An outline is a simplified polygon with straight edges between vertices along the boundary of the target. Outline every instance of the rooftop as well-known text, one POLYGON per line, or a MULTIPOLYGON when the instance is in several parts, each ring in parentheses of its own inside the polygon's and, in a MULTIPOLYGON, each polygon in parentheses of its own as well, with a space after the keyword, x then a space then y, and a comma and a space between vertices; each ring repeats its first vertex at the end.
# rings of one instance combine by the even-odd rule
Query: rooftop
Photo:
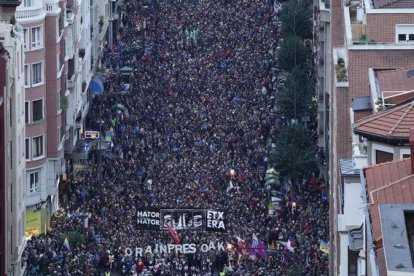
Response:
POLYGON ((395 271, 407 273, 414 273, 414 270, 411 258, 410 247, 406 229, 406 223, 405 212, 414 212, 414 204, 382 204, 379 206, 381 223, 383 234, 384 256, 386 261, 387 271, 395 271))
POLYGON ((411 158, 408 158, 384 163, 365 168, 364 173, 366 180, 367 191, 369 198, 369 210, 372 224, 373 236, 373 241, 378 241, 382 239, 382 233, 380 215, 378 206, 381 204, 414 204, 414 175, 410 175, 411 167, 411 158))
POLYGON ((378 9, 391 8, 414 8, 414 1, 412 0, 373 0, 373 2, 374 8, 378 9))
POLYGON ((354 128, 355 133, 374 140, 378 139, 396 142, 408 143, 409 137, 410 129, 414 128, 414 101, 390 108, 386 110, 366 117, 355 123, 354 128))
POLYGON ((397 104, 414 97, 414 68, 398 68, 400 69, 386 70, 375 70, 379 85, 379 88, 382 94, 382 96, 386 104, 397 104))
POLYGON ((414 42, 410 41, 396 41, 392 40, 380 41, 375 40, 371 37, 367 37, 367 24, 371 24, 371 20, 367 20, 367 14, 377 12, 390 14, 392 17, 395 11, 391 9, 396 7, 395 15, 398 15, 404 7, 408 10, 403 13, 410 13, 410 9, 414 8, 412 4, 414 0, 401 1, 375 0, 368 0, 364 1, 360 0, 346 0, 344 3, 344 17, 345 37, 348 50, 412 50, 414 47, 414 42), (387 10, 382 11, 380 7, 387 10))

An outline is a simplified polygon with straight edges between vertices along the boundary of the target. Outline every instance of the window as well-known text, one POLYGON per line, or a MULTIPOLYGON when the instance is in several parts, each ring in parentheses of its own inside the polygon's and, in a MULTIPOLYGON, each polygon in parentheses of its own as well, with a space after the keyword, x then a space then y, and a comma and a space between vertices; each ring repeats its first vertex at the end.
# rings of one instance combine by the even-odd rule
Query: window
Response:
POLYGON ((61 103, 61 95, 59 90, 57 93, 57 109, 58 113, 60 112, 62 108, 61 103))
POLYGON ((35 27, 31 29, 31 47, 34 48, 38 48, 42 46, 41 39, 42 39, 42 35, 41 31, 42 31, 41 27, 35 27))
POLYGON ((20 77, 21 73, 21 57, 20 52, 15 53, 17 54, 17 63, 18 79, 20 79, 21 75, 20 77))
POLYGON ((60 36, 59 30, 60 32, 59 27, 59 18, 61 17, 57 17, 56 20, 56 36, 58 40, 60 36))
POLYGON ((61 140, 61 127, 60 125, 57 129, 57 143, 58 147, 59 147, 61 140))
POLYGON ((33 137, 32 150, 32 154, 33 158, 37 158, 42 156, 43 154, 43 136, 39 136, 37 137, 33 137))
POLYGON ((379 150, 376 150, 376 164, 378 164, 388 162, 393 160, 393 153, 391 153, 379 150))
POLYGON ((403 34, 399 33, 401 34, 398 34, 398 42, 403 42, 414 41, 414 33, 403 34))
POLYGON ((39 172, 37 172, 29 174, 29 193, 34 193, 39 192, 39 172))
POLYGON ((396 27, 396 37, 397 43, 399 43, 410 42, 410 43, 414 42, 414 24, 397 24, 396 27))
POLYGON ((399 42, 404 41, 406 41, 406 34, 398 34, 398 40, 399 42))
POLYGON ((13 169, 13 141, 10 141, 10 145, 9 143, 10 149, 10 168, 13 169))
POLYGON ((60 56, 61 55, 57 54, 56 62, 57 66, 57 73, 59 73, 61 67, 60 64, 60 56))
POLYGON ((28 64, 25 64, 24 67, 24 74, 25 82, 25 86, 30 86, 30 68, 28 64))
POLYGON ((38 99, 40 100, 33 101, 32 104, 32 118, 33 122, 39 121, 43 119, 43 99, 38 99))
POLYGON ((28 7, 32 6, 32 0, 23 0, 24 7, 28 7))
POLYGON ((43 70, 43 65, 41 62, 39 63, 32 64, 32 84, 38 84, 43 82, 43 75, 42 68, 43 70))
POLYGON ((25 141, 25 158, 26 160, 30 160, 30 138, 26 138, 25 141))
POLYGON ((29 111, 30 113, 29 108, 29 102, 25 102, 25 122, 26 124, 30 123, 30 118, 29 113, 30 115, 29 111))
POLYGON ((29 39, 29 33, 27 28, 25 29, 23 29, 23 33, 24 43, 23 45, 25 50, 29 50, 29 43, 28 45, 29 39))

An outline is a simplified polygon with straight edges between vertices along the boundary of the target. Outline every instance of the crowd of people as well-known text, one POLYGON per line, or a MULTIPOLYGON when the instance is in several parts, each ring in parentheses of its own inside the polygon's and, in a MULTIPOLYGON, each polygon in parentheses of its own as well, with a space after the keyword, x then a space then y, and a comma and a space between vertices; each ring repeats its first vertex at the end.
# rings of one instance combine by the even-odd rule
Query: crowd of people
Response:
POLYGON ((275 64, 275 51, 278 42, 277 15, 270 1, 256 0, 191 0, 152 1, 130 0, 125 2, 120 33, 114 46, 105 48, 101 64, 111 71, 105 78, 105 95, 93 97, 86 123, 88 129, 100 130, 102 137, 109 130, 112 134, 112 144, 101 158, 91 156, 90 164, 70 176, 61 197, 62 207, 53 217, 49 231, 28 241, 25 253, 28 275, 97 275, 115 273, 127 275, 217 275, 221 272, 227 275, 287 275, 289 271, 302 271, 302 275, 328 275, 328 259, 326 254, 319 250, 319 241, 328 238, 328 205, 314 185, 303 185, 300 194, 286 194, 283 212, 274 218, 268 215, 269 198, 264 189, 264 176, 267 169, 268 138, 274 135, 280 122, 271 103, 271 97, 276 90, 272 68, 275 64), (139 256, 125 254, 125 248, 172 243, 171 235, 166 231, 150 231, 139 229, 136 222, 136 210, 143 207, 202 208, 225 210, 227 215, 227 233, 201 232, 187 230, 179 231, 182 242, 200 244, 214 241, 236 246, 241 239, 250 246, 253 234, 264 241, 270 252, 264 256, 253 257, 248 253, 212 250, 190 254, 150 252, 139 256), (118 73, 123 66, 132 67, 132 75, 129 80, 118 73), (131 83, 127 93, 117 93, 124 89, 126 81, 131 83), (286 250, 286 240, 291 248, 286 250))

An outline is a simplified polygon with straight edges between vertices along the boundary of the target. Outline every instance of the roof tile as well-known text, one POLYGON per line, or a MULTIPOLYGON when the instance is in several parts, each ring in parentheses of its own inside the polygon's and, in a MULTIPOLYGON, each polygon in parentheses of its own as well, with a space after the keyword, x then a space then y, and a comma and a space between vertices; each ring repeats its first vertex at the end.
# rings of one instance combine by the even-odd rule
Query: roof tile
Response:
POLYGON ((360 120, 355 124, 354 129, 355 132, 362 135, 366 134, 384 138, 393 139, 407 139, 408 143, 409 132, 411 128, 414 128, 414 101, 400 106, 394 107, 378 113, 366 117, 360 120))
POLYGON ((379 216, 379 204, 389 203, 400 204, 414 203, 414 174, 411 176, 411 158, 406 158, 408 159, 397 160, 376 165, 371 166, 364 169, 369 200, 371 204, 369 208, 372 223, 374 240, 378 240, 382 238, 381 224, 379 216))
POLYGON ((378 9, 381 8, 413 8, 414 6, 414 1, 412 0, 373 0, 374 6, 374 7, 378 9))

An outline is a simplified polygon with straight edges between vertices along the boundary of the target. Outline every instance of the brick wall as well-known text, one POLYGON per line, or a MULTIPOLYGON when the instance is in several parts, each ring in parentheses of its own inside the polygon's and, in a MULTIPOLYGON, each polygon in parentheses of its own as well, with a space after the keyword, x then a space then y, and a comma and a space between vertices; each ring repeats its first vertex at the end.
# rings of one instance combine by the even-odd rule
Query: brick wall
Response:
MULTIPOLYGON (((348 158, 352 157, 352 145, 351 130, 349 110, 352 105, 352 98, 359 96, 371 96, 370 92, 368 70, 370 68, 393 68, 414 67, 414 50, 405 51, 397 50, 393 51, 381 50, 374 50, 370 51, 360 50, 350 50, 348 53, 349 62, 348 69, 349 88, 336 88, 337 106, 334 106, 337 117, 337 137, 336 142, 338 159, 343 158, 348 158)), ((358 120, 370 114, 367 112, 361 112, 356 115, 355 120, 358 120)))
POLYGON ((332 0, 331 3, 331 37, 332 47, 343 47, 344 45, 344 30, 343 9, 343 5, 341 0, 332 0))
MULTIPOLYGON (((60 44, 55 43, 57 39, 56 32, 56 21, 58 17, 52 16, 45 18, 45 27, 50 33, 50 35, 45 37, 46 53, 46 78, 47 82, 46 91, 46 117, 47 127, 46 131, 47 135, 46 142, 47 158, 55 158, 59 157, 58 144, 57 142, 58 138, 58 128, 61 124, 61 115, 57 113, 58 108, 57 103, 57 92, 61 90, 60 86, 61 82, 57 77, 57 56, 60 51, 60 44)), ((64 75, 59 77, 64 78, 64 75)))
POLYGON ((8 172, 6 164, 6 151, 7 143, 6 139, 7 135, 7 123, 6 108, 7 100, 6 93, 7 89, 5 89, 7 75, 6 60, 0 56, 0 97, 3 97, 4 102, 0 106, 0 275, 6 275, 6 258, 8 258, 7 253, 8 251, 6 247, 7 242, 7 233, 6 228, 7 214, 6 210, 10 210, 6 200, 6 184, 8 183, 7 176, 8 172))
POLYGON ((354 112, 354 122, 358 122, 359 120, 368 116, 372 114, 372 112, 370 111, 360 111, 358 112, 354 112))
POLYGON ((334 110, 336 113, 337 119, 337 123, 335 127, 337 132, 336 143, 336 150, 338 159, 345 158, 352 158, 352 146, 351 148, 352 141, 350 121, 350 116, 349 111, 351 99, 350 94, 348 88, 338 87, 336 90, 336 97, 337 105, 334 110))
POLYGON ((396 24, 414 24, 414 13, 410 14, 367 14, 366 36, 368 40, 373 40, 379 42, 395 42, 396 34, 395 36, 396 24))
POLYGON ((370 96, 370 92, 368 72, 369 68, 381 69, 414 67, 414 50, 362 50, 350 50, 348 53, 349 62, 348 69, 348 77, 350 85, 350 91, 351 97, 362 96, 370 96))

